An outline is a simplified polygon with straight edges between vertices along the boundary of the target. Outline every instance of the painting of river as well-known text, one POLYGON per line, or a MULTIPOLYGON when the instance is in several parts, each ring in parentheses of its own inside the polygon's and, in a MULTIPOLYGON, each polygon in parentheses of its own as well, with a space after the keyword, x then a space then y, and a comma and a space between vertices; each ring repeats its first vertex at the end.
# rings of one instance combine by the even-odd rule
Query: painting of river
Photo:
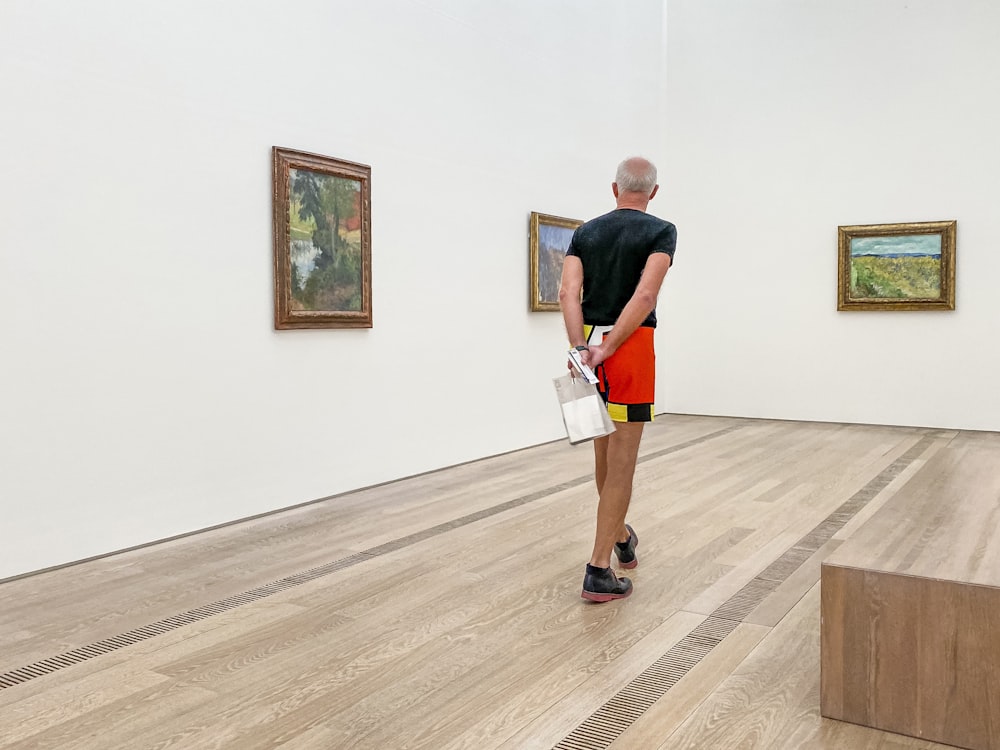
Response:
POLYGON ((370 166, 275 146, 273 153, 275 328, 350 328, 371 327, 370 166))
POLYGON ((359 181, 298 169, 290 169, 289 181, 290 229, 289 246, 292 280, 291 291, 293 308, 299 310, 356 311, 361 310, 362 292, 360 213, 360 185, 359 181))

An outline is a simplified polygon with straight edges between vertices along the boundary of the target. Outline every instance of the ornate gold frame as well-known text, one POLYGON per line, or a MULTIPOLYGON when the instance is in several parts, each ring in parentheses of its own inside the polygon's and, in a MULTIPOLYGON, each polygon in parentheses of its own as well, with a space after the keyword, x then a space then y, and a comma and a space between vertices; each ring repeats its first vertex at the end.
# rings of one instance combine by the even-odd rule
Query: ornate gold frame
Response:
POLYGON ((371 255, 371 235, 370 212, 371 205, 370 166, 275 146, 272 150, 274 281, 274 325, 276 329, 372 328, 371 255), (360 257, 361 291, 360 310, 311 310, 295 309, 292 297, 290 194, 290 169, 309 171, 321 175, 359 182, 359 216, 351 217, 359 224, 353 231, 360 231, 360 257))
POLYGON ((898 310, 902 311, 923 310, 955 310, 955 266, 957 221, 952 221, 842 226, 838 227, 838 311, 863 310, 898 310), (853 239, 883 237, 906 237, 916 235, 941 235, 940 272, 940 293, 938 298, 904 298, 852 297, 852 266, 851 243, 853 239))
POLYGON ((578 220, 532 212, 530 216, 529 229, 529 287, 530 311, 535 312, 560 312, 560 306, 557 300, 541 300, 540 285, 540 269, 541 255, 539 243, 539 228, 541 224, 574 230, 584 222, 578 220))

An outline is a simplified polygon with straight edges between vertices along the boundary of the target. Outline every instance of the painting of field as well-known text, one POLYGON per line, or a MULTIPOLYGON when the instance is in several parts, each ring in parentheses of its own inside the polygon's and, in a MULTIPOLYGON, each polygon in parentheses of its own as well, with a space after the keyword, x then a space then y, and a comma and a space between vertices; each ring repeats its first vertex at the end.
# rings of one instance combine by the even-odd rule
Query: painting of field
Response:
POLYGON ((853 258, 851 276, 851 290, 853 298, 912 299, 936 299, 940 297, 940 258, 926 256, 906 257, 890 257, 865 256, 853 258))
POLYGON ((941 235, 912 235, 906 236, 855 238, 851 239, 851 297, 855 299, 887 299, 936 300, 941 297, 941 235))
POLYGON ((957 222, 953 220, 942 221, 857 225, 843 225, 838 227, 837 311, 898 311, 955 310, 955 271, 957 222))

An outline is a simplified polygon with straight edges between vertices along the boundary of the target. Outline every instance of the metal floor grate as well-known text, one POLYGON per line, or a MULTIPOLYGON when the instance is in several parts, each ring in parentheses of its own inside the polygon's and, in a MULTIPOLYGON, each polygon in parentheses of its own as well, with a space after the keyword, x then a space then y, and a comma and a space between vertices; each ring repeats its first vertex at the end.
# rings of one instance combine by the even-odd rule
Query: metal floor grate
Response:
MULTIPOLYGON (((79 663, 152 638, 179 628, 257 601, 288 589, 409 546, 452 530, 536 501, 556 493, 594 481, 591 473, 455 519, 305 571, 300 572, 265 585, 155 622, 0 674, 0 689, 6 689, 79 663)), ((715 431, 691 440, 642 456, 639 461, 647 461, 680 451, 741 429, 742 424, 715 431)))
POLYGON ((592 748, 606 748, 720 642, 738 626, 739 622, 709 617, 584 721, 569 735, 554 746, 554 750, 588 750, 592 748))
POLYGON ((937 432, 924 437, 875 477, 717 609, 683 639, 582 722, 570 733, 554 746, 552 750, 605 750, 643 714, 706 656, 779 586, 909 465, 933 444, 937 432))

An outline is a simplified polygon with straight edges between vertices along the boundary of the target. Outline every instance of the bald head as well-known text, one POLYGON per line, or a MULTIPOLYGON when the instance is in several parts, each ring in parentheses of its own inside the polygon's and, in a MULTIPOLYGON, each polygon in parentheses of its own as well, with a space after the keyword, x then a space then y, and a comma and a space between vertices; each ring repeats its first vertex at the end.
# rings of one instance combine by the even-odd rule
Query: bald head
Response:
POLYGON ((634 193, 642 194, 647 199, 651 196, 657 181, 657 171, 655 165, 645 158, 636 156, 624 160, 618 166, 615 181, 619 192, 634 193))

